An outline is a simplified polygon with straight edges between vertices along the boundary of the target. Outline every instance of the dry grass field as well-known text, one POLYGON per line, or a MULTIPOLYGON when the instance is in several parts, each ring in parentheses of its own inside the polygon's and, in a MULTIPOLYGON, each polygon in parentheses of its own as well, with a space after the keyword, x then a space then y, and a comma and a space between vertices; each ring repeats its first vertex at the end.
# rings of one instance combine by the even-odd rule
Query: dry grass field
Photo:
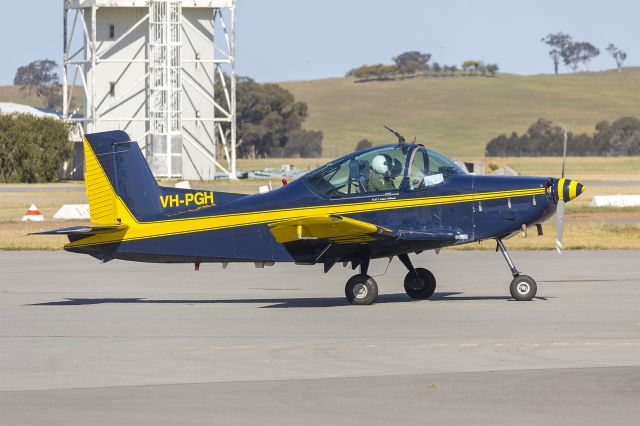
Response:
POLYGON ((0 102, 11 102, 29 105, 39 108, 45 107, 44 106, 40 98, 39 98, 34 94, 29 95, 21 91, 18 86, 0 86, 0 102))
MULTIPOLYGON (((610 224, 597 221, 579 222, 573 222, 570 214, 565 219, 565 224, 563 234, 563 244, 564 250, 608 250, 612 249, 635 250, 640 248, 640 213, 636 212, 635 216, 636 224, 610 224)), ((543 226, 544 236, 537 236, 535 228, 528 231, 527 237, 523 238, 520 234, 508 239, 504 244, 511 250, 550 250, 555 249, 556 230, 554 218, 543 226)), ((472 243, 454 248, 465 250, 495 250, 497 243, 493 240, 487 240, 480 243, 472 243)))
MULTIPOLYGON (((11 102, 33 106, 37 108, 44 108, 44 105, 42 101, 35 93, 29 94, 24 92, 17 86, 9 85, 11 86, 0 86, 0 102, 11 102)), ((81 109, 80 98, 78 95, 73 101, 71 105, 71 109, 81 109)), ((80 86, 76 86, 74 92, 77 94, 81 93, 82 88, 80 86)))

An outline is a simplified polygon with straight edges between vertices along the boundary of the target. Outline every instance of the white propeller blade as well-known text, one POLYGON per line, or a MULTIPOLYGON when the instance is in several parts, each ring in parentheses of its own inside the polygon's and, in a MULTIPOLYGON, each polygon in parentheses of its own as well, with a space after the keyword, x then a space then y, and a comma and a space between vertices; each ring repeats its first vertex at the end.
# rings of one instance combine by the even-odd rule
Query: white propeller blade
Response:
POLYGON ((562 168, 562 172, 561 177, 564 178, 565 176, 565 170, 566 154, 567 150, 568 130, 565 128, 563 128, 563 133, 564 137, 563 142, 563 155, 562 168))
POLYGON ((559 254, 562 254, 562 242, 563 230, 564 218, 565 202, 559 199, 556 213, 557 217, 557 228, 556 245, 556 249, 559 254))
MULTIPOLYGON (((559 254, 562 254, 562 242, 564 219, 565 201, 561 200, 558 200, 557 213, 556 211, 557 219, 557 228, 556 245, 556 249, 559 254)), ((564 178, 565 176, 565 168, 567 147, 568 135, 568 130, 565 128, 563 128, 563 151, 562 170, 561 177, 564 178)))

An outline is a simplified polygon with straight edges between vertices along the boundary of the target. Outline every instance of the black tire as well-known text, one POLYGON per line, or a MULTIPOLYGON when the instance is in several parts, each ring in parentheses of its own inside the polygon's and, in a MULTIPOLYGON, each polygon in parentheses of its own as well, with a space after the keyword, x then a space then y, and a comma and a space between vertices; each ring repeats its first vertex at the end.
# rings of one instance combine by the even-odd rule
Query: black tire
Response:
POLYGON ((374 303, 378 294, 378 287, 376 281, 371 277, 365 274, 358 274, 349 279, 345 287, 345 294, 348 301, 353 305, 370 305, 374 303))
POLYGON ((519 301, 529 301, 533 299, 536 295, 537 291, 537 285, 535 281, 531 277, 524 275, 520 275, 515 277, 512 281, 510 285, 510 292, 513 298, 519 301))
POLYGON ((435 291, 436 287, 436 280, 433 274, 428 270, 424 268, 415 268, 417 275, 410 272, 405 276, 404 283, 405 292, 412 298, 417 299, 427 299, 431 297, 435 291))

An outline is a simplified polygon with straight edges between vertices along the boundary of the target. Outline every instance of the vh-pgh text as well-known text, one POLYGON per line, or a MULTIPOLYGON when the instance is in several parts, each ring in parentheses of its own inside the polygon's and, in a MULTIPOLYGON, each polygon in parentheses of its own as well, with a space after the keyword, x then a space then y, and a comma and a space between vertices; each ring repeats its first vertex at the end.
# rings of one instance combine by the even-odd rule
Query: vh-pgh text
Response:
POLYGON ((196 206, 209 205, 214 205, 214 192, 196 192, 194 193, 179 194, 162 196, 159 197, 163 208, 184 206, 187 207, 191 204, 195 204, 196 206))

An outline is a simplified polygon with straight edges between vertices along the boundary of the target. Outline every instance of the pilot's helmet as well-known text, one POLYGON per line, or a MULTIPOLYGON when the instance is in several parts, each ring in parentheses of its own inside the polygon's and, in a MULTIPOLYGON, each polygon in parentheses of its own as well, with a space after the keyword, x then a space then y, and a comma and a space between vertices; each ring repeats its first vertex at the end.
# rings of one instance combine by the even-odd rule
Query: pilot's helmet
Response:
POLYGON ((380 174, 384 175, 388 174, 392 166, 393 162, 390 156, 385 154, 379 154, 372 159, 371 166, 372 170, 380 174))

